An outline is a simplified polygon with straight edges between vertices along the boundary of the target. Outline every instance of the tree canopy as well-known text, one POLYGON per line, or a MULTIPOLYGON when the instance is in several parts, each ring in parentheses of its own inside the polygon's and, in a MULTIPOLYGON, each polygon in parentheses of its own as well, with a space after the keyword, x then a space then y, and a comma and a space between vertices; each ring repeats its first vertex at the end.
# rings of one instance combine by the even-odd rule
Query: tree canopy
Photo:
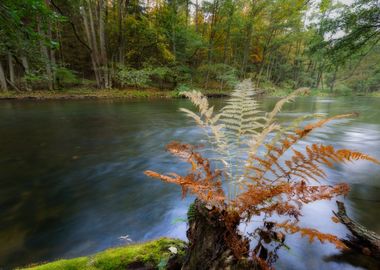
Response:
POLYGON ((259 0, 111 0, 23 0, 17 1, 5 0, 0 3, 0 85, 2 89, 20 91, 38 89, 56 89, 79 86, 105 88, 136 88, 187 89, 191 87, 203 88, 230 89, 242 78, 252 78, 259 87, 270 90, 277 88, 292 89, 303 86, 344 93, 348 91, 371 92, 379 89, 380 75, 372 70, 379 70, 380 66, 370 60, 378 56, 380 33, 380 3, 374 0, 356 0, 350 6, 334 1, 274 0, 267 1, 259 0), (357 76, 355 81, 346 79, 357 70, 362 70, 363 76, 357 76))

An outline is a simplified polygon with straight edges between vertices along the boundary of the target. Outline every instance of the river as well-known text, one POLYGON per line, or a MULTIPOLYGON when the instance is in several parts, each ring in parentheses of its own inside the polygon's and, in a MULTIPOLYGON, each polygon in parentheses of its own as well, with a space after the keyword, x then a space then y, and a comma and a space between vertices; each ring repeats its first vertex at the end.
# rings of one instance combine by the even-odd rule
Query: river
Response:
MULTIPOLYGON (((196 126, 177 110, 181 107, 191 107, 187 100, 155 100, 133 101, 111 100, 72 100, 68 101, 0 101, 0 268, 8 269, 33 263, 90 254, 111 247, 126 244, 118 237, 127 235, 136 242, 167 236, 185 239, 186 224, 182 221, 186 216, 187 207, 193 198, 182 200, 179 187, 147 178, 142 171, 149 169, 164 172, 187 170, 185 166, 164 151, 164 146, 173 139, 191 143, 201 142, 202 134, 196 126)), ((306 113, 320 113, 331 115, 355 111, 361 113, 357 119, 340 121, 312 133, 305 142, 323 142, 342 148, 354 149, 380 158, 380 99, 363 97, 331 98, 305 97, 287 105, 279 116, 283 122, 306 113)), ((351 183, 352 191, 345 201, 349 214, 356 220, 380 234, 380 167, 364 162, 342 164, 327 172, 332 183, 343 181, 351 183)), ((334 261, 330 256, 339 253, 332 245, 316 243, 309 244, 307 240, 294 236, 288 238, 290 250, 281 250, 276 269, 361 269, 354 266, 360 260, 354 258, 350 264, 346 261, 334 261)), ((342 236, 348 233, 344 227, 331 221, 331 211, 336 209, 334 202, 325 201, 306 206, 301 224, 342 236)), ((276 102, 275 98, 266 98, 260 101, 264 110, 270 110, 276 102)), ((212 100, 219 107, 224 100, 212 100)))

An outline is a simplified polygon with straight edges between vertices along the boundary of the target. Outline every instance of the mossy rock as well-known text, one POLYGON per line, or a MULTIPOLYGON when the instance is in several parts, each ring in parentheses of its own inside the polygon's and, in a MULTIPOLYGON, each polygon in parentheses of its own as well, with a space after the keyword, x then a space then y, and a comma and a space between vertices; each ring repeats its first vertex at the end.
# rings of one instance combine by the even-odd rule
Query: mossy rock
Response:
POLYGON ((184 258, 187 245, 182 240, 165 238, 160 239, 140 244, 135 244, 122 247, 108 249, 102 252, 89 256, 70 259, 64 259, 45 264, 23 268, 21 269, 36 270, 105 270, 138 269, 143 270, 164 269, 168 269, 172 270, 181 268, 184 258), (175 247, 179 253, 173 254, 169 249, 169 247, 175 247))

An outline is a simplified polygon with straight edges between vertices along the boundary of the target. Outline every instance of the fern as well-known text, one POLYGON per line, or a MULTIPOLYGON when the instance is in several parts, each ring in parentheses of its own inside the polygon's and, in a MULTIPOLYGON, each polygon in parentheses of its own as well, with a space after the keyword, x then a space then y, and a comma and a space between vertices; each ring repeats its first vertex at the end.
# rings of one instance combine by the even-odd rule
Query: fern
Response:
MULTIPOLYGON (((255 262, 260 265, 267 266, 275 260, 275 251, 283 245, 284 237, 278 237, 286 234, 299 233, 312 241, 316 239, 322 242, 329 242, 343 249, 345 245, 334 235, 322 233, 312 228, 302 228, 297 225, 303 205, 320 200, 329 200, 337 196, 349 194, 349 186, 344 183, 333 185, 321 185, 319 181, 328 177, 324 169, 327 166, 333 167, 335 163, 342 163, 363 160, 379 164, 378 160, 368 155, 347 149, 335 149, 332 145, 316 144, 307 145, 301 152, 294 147, 297 143, 309 135, 312 131, 338 119, 354 117, 356 113, 346 114, 323 118, 302 127, 302 122, 317 115, 307 115, 296 119, 287 126, 282 126, 276 121, 276 117, 286 103, 294 100, 296 96, 307 93, 309 89, 303 88, 297 90, 285 98, 278 101, 270 113, 261 111, 255 97, 255 91, 251 80, 245 80, 237 86, 220 112, 215 113, 204 95, 195 91, 184 93, 198 109, 198 114, 186 109, 180 109, 195 121, 206 133, 218 161, 222 162, 221 168, 213 167, 208 159, 202 157, 200 152, 206 149, 172 141, 166 148, 169 152, 190 164, 189 174, 183 176, 172 173, 166 175, 150 171, 144 172, 148 176, 181 186, 183 197, 190 193, 196 195, 198 199, 219 209, 227 226, 238 217, 241 222, 249 222, 253 216, 263 217, 262 225, 249 235, 258 243, 251 253, 255 262), (262 260, 257 252, 265 249, 261 241, 279 243, 266 260, 262 260), (286 221, 281 223, 268 220, 275 214, 286 221), (284 158, 288 151, 292 153, 289 159, 284 158), (227 191, 221 186, 224 181, 227 185, 227 191)), ((233 254, 237 257, 245 252, 242 238, 227 238, 233 254)), ((189 208, 189 218, 193 215, 189 208)))

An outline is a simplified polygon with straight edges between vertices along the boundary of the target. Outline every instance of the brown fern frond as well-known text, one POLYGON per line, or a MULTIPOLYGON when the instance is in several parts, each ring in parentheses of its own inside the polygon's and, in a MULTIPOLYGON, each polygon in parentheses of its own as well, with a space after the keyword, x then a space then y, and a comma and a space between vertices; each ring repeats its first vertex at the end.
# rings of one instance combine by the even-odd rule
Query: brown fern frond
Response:
POLYGON ((349 114, 344 114, 338 115, 331 117, 323 119, 315 123, 310 124, 306 125, 303 129, 295 131, 299 137, 299 139, 303 138, 309 134, 310 132, 316 128, 319 128, 332 121, 338 119, 353 117, 357 117, 359 115, 356 113, 351 113, 349 114))
POLYGON ((194 151, 197 147, 188 144, 184 144, 174 141, 167 145, 167 151, 187 162, 191 165, 191 171, 186 176, 182 176, 172 173, 165 175, 152 171, 144 171, 145 174, 150 177, 159 179, 165 182, 179 184, 182 189, 182 197, 185 197, 189 191, 205 202, 211 203, 215 205, 223 205, 225 198, 224 192, 222 188, 221 177, 221 171, 217 170, 212 170, 208 159, 203 158, 199 153, 194 151))
POLYGON ((315 240, 319 240, 322 243, 328 242, 334 245, 339 249, 347 249, 348 247, 336 236, 331 234, 323 233, 315 229, 311 228, 302 228, 297 225, 294 223, 285 222, 283 223, 279 223, 275 224, 276 227, 284 229, 287 233, 291 234, 300 233, 302 237, 307 237, 311 243, 315 240))
POLYGON ((275 202, 269 203, 269 204, 258 209, 258 211, 259 211, 268 215, 269 216, 273 216, 271 215, 276 214, 282 216, 287 216, 292 217, 298 220, 299 216, 301 216, 301 212, 299 207, 298 206, 287 201, 288 202, 283 202, 277 201, 279 202, 275 202))
POLYGON ((173 141, 166 145, 166 151, 170 152, 172 155, 176 156, 181 159, 186 161, 187 160, 190 158, 193 152, 195 147, 191 145, 187 144, 183 144, 177 141, 173 141))
POLYGON ((219 206, 222 205, 225 200, 225 196, 222 187, 221 181, 212 181, 200 178, 199 174, 189 174, 184 177, 173 173, 168 175, 163 175, 153 171, 147 171, 143 172, 149 177, 156 178, 168 183, 173 183, 181 186, 182 190, 182 198, 186 197, 187 193, 189 192, 195 195, 204 202, 219 206))
POLYGON ((380 161, 375 158, 368 155, 364 154, 360 152, 357 152, 346 149, 341 149, 337 151, 336 152, 337 156, 341 158, 342 159, 349 161, 358 160, 366 160, 372 162, 376 164, 380 164, 380 161))
MULTIPOLYGON (((323 119, 314 123, 306 125, 303 129, 299 129, 295 131, 295 134, 291 134, 287 135, 284 139, 280 140, 280 146, 273 145, 269 144, 265 145, 268 150, 265 159, 265 166, 262 167, 265 168, 265 172, 259 175, 263 176, 270 171, 273 173, 273 167, 278 161, 283 155, 289 149, 301 139, 305 138, 313 129, 319 128, 330 122, 334 120, 339 119, 357 116, 357 113, 352 113, 350 114, 344 114, 331 117, 323 119), (275 156, 275 158, 272 157, 275 156)), ((333 155, 329 158, 336 162, 339 162, 339 156, 333 155)), ((324 157, 320 158, 323 159, 327 165, 332 166, 333 163, 324 157)), ((264 162, 260 162, 260 166, 264 164, 264 162)))
POLYGON ((272 186, 264 185, 258 185, 248 184, 246 191, 238 195, 236 199, 231 202, 231 205, 238 210, 239 213, 249 212, 250 215, 255 215, 260 213, 259 209, 266 203, 274 198, 279 196, 283 194, 291 194, 292 188, 289 183, 281 183, 272 186))
POLYGON ((296 200, 304 203, 308 203, 321 200, 329 200, 337 196, 341 195, 346 196, 349 192, 350 189, 348 184, 344 183, 333 185, 307 185, 305 181, 301 181, 292 185, 292 200, 296 200))
MULTIPOLYGON (((297 150, 293 149, 293 156, 284 162, 287 168, 286 170, 282 168, 282 174, 276 174, 277 178, 272 181, 274 182, 284 180, 295 180, 291 177, 296 177, 299 179, 304 181, 313 180, 318 182, 320 178, 325 178, 327 173, 319 166, 323 164, 333 168, 334 163, 342 163, 346 161, 365 160, 378 164, 380 164, 378 160, 368 155, 346 149, 335 150, 332 145, 312 144, 312 146, 306 146, 306 155, 297 150)), ((273 157, 270 157, 265 160, 260 160, 260 165, 265 164, 264 170, 261 167, 255 168, 256 173, 258 170, 261 177, 268 170, 272 171, 274 166, 280 167, 278 163, 272 162, 273 157)))

